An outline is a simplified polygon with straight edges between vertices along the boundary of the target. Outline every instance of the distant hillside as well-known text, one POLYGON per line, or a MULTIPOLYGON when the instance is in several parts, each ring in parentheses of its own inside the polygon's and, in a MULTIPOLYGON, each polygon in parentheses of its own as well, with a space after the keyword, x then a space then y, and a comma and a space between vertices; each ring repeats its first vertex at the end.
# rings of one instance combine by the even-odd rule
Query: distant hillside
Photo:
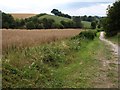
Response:
POLYGON ((37 14, 33 14, 23 13, 10 13, 15 19, 19 18, 17 19, 23 19, 31 17, 36 15, 37 14))
MULTIPOLYGON (((69 21, 72 21, 72 19, 67 18, 58 16, 50 15, 46 14, 48 15, 43 15, 39 17, 39 19, 48 18, 46 19, 51 19, 55 20, 56 23, 60 23, 60 21, 67 21, 65 22, 69 21)), ((86 21, 82 21, 82 23, 85 29, 86 28, 90 28, 91 26, 91 22, 86 21)))
POLYGON ((72 21, 72 19, 70 19, 63 17, 51 15, 46 14, 48 15, 44 15, 38 18, 41 19, 45 18, 49 19, 53 19, 56 23, 60 23, 60 21, 67 21, 65 22, 69 21, 72 21))
MULTIPOLYGON (((73 20, 68 18, 57 16, 46 14, 44 15, 40 14, 42 15, 30 14, 25 13, 27 14, 23 13, 11 13, 11 14, 15 19, 19 18, 17 19, 23 19, 31 17, 38 16, 39 19, 47 18, 48 19, 53 19, 56 23, 60 24, 60 21, 64 21, 69 22, 67 21, 71 21, 73 20)), ((83 26, 86 28, 90 28, 91 26, 91 22, 86 21, 82 21, 83 26)))
POLYGON ((7 28, 15 28, 22 29, 20 28, 25 29, 59 29, 74 28, 90 28, 91 24, 90 22, 86 21, 81 21, 81 17, 79 16, 73 16, 71 19, 69 18, 58 16, 48 14, 44 13, 38 14, 24 14, 14 13, 10 14, 2 13, 2 15, 3 21, 1 21, 5 24, 2 25, 2 27, 7 28), (15 20, 18 18, 20 20, 15 20))
POLYGON ((85 29, 86 28, 91 28, 91 22, 86 21, 82 21, 82 23, 85 29))

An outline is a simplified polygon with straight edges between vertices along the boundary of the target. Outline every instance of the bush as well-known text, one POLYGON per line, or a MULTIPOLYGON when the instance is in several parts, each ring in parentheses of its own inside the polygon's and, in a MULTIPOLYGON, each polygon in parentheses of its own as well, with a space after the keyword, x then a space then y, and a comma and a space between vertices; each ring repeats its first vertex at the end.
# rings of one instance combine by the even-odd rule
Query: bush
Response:
POLYGON ((53 23, 52 26, 52 28, 63 29, 65 27, 61 24, 57 23, 53 23))
POLYGON ((31 21, 27 23, 26 24, 26 28, 29 29, 35 29, 35 24, 31 21))
POLYGON ((91 28, 94 29, 96 29, 96 22, 92 22, 91 24, 91 28))
POLYGON ((95 38, 97 31, 84 31, 80 33, 79 36, 80 37, 89 39, 93 40, 95 38))
POLYGON ((44 27, 43 23, 36 23, 35 26, 36 29, 44 29, 44 27))
POLYGON ((50 19, 44 18, 41 20, 43 24, 45 29, 51 29, 52 28, 52 24, 55 22, 54 19, 50 19))

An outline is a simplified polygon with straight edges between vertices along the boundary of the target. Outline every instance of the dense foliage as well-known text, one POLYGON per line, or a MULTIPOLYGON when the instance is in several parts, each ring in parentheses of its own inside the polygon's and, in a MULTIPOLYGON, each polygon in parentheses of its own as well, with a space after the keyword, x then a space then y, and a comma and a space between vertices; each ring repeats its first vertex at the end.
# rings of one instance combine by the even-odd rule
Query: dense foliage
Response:
POLYGON ((0 30, 2 27, 2 12, 0 10, 0 30))
POLYGON ((94 29, 96 29, 96 22, 93 21, 91 24, 91 28, 94 29))
POLYGON ((109 6, 108 9, 108 13, 106 18, 103 18, 103 26, 106 32, 107 37, 108 36, 112 36, 118 34, 116 33, 120 31, 120 1, 116 1, 113 5, 114 6, 109 6))
POLYGON ((15 28, 15 20, 14 19, 10 14, 2 13, 2 28, 15 28))
MULTIPOLYGON (((86 28, 86 26, 84 25, 83 24, 86 24, 86 23, 81 24, 83 23, 80 22, 82 21, 86 21, 90 23, 92 22, 91 27, 88 27, 94 29, 96 28, 98 23, 96 22, 99 22, 100 17, 96 16, 71 16, 67 14, 65 14, 60 11, 56 9, 54 9, 50 12, 54 14, 55 15, 49 15, 45 13, 42 13, 35 16, 23 19, 14 19, 12 15, 8 14, 2 12, 2 28, 6 28, 9 29, 7 28, 18 29, 59 29, 74 28, 86 28)), ((100 24, 99 27, 97 28, 100 28, 100 24)))
POLYGON ((79 16, 75 16, 74 15, 73 20, 75 23, 75 28, 82 28, 81 19, 81 17, 79 16))
POLYGON ((97 16, 89 16, 83 15, 85 16, 81 16, 81 20, 83 21, 87 21, 91 22, 95 21, 99 21, 101 17, 97 16))
POLYGON ((80 37, 93 40, 95 38, 97 31, 84 31, 80 33, 79 36, 80 37))
POLYGON ((66 18, 62 20, 60 20, 60 23, 57 23, 54 18, 46 18, 48 17, 40 18, 43 16, 48 14, 39 14, 35 16, 29 18, 23 19, 18 19, 14 20, 13 16, 9 14, 3 13, 2 14, 2 21, 3 25, 2 23, 2 28, 16 28, 20 29, 18 28, 23 29, 53 29, 58 28, 56 29, 71 28, 82 28, 81 19, 81 18, 77 16, 73 17, 73 19, 65 20, 66 18))
POLYGON ((71 20, 71 16, 67 14, 65 14, 60 11, 56 9, 54 9, 50 12, 57 16, 65 17, 66 18, 70 18, 71 20))

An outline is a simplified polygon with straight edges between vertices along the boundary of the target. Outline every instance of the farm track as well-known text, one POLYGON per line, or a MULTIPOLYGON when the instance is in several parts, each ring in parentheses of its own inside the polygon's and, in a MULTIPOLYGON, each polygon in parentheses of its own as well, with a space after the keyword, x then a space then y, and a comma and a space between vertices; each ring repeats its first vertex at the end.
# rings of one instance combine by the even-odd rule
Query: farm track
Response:
MULTIPOLYGON (((104 32, 101 32, 100 35, 99 39, 100 37, 100 41, 101 39, 104 43, 105 41, 105 44, 110 46, 111 50, 111 51, 113 54, 113 56, 114 54, 116 58, 118 58, 119 54, 120 45, 119 47, 117 44, 115 44, 108 40, 104 38, 104 32)), ((119 64, 120 64, 120 62, 118 60, 114 63, 119 64)))
POLYGON ((119 46, 115 44, 114 44, 110 41, 104 38, 104 32, 101 32, 100 35, 100 37, 99 37, 102 42, 105 42, 103 43, 107 46, 105 47, 108 48, 112 54, 113 55, 109 57, 111 57, 110 60, 108 60, 104 57, 101 57, 100 59, 101 65, 102 65, 100 69, 102 70, 102 72, 99 77, 99 81, 97 82, 104 82, 98 85, 95 86, 98 88, 118 88, 118 64, 119 66, 118 59, 118 52, 119 46), (112 77, 108 77, 108 76, 111 71, 113 75, 112 77), (113 79, 114 81, 115 79, 117 83, 115 83, 111 80, 113 79), (115 67, 110 66, 113 65, 114 63, 115 67), (115 75, 117 76, 114 76, 115 75))

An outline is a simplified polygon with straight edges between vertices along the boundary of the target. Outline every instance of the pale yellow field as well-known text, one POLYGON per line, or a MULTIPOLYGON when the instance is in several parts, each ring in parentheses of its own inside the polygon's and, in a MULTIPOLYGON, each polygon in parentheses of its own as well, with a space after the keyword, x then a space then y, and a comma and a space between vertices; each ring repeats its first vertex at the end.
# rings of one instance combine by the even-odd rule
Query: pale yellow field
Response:
POLYGON ((79 29, 57 29, 41 30, 23 30, 15 29, 17 30, 8 29, 10 30, 3 29, 2 32, 2 44, 3 50, 12 46, 22 47, 38 45, 44 43, 48 43, 50 42, 59 40, 74 36, 80 33, 82 31, 79 29))
POLYGON ((29 14, 25 13, 27 14, 23 13, 9 13, 16 19, 23 19, 31 17, 37 15, 35 14, 29 14))

